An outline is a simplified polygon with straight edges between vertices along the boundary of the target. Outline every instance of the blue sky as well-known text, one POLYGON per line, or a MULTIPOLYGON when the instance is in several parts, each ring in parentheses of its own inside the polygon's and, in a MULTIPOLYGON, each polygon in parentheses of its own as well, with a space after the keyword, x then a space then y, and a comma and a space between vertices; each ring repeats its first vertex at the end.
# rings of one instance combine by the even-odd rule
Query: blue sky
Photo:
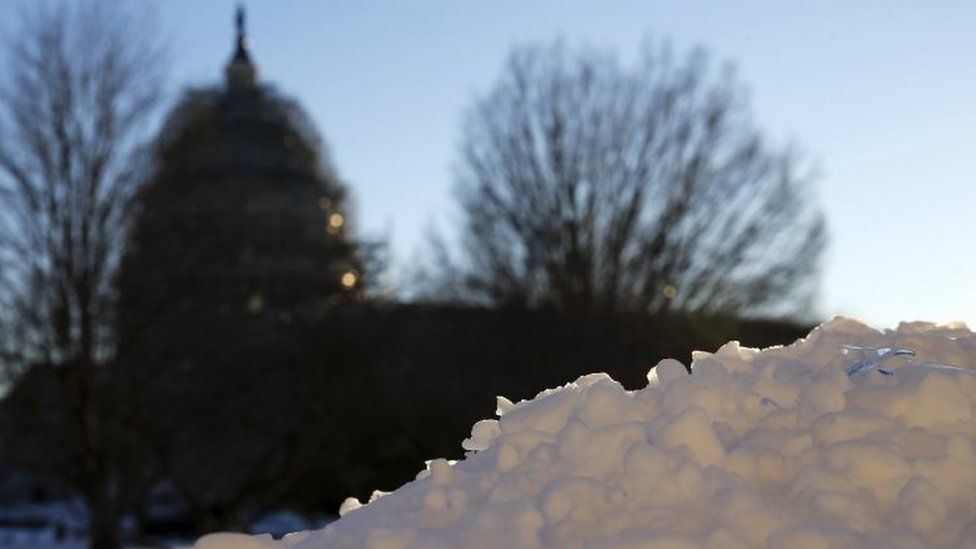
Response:
MULTIPOLYGON (((547 2, 524 0, 475 1, 248 0, 247 5, 252 52, 263 77, 302 102, 331 146, 333 159, 355 194, 358 225, 367 234, 390 236, 397 264, 407 264, 422 247, 427 227, 452 225, 451 164, 456 152, 461 115, 474 96, 492 84, 511 45, 557 38, 617 49, 625 59, 634 54, 645 36, 670 37, 677 47, 705 46, 718 58, 734 62, 750 90, 757 121, 775 139, 796 141, 821 171, 817 194, 830 223, 831 244, 826 258, 820 314, 849 314, 883 327, 902 319, 963 320, 976 327, 976 35, 976 2, 905 2, 581 1, 547 2)), ((179 85, 216 82, 232 49, 234 0, 167 0, 153 4, 173 45, 173 81, 179 85)), ((14 13, 12 2, 0 6, 0 19, 14 13)))

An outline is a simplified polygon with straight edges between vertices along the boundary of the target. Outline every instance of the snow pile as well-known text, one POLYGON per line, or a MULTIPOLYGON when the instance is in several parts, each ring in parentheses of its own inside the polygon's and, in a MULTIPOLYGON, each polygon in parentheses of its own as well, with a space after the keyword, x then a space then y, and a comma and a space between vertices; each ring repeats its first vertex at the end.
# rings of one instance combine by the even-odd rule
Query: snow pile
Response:
POLYGON ((904 324, 883 334, 853 320, 838 318, 791 345, 758 351, 730 342, 714 353, 695 352, 689 376, 682 363, 664 359, 649 373, 647 388, 628 392, 605 374, 593 374, 515 405, 499 396, 498 419, 478 421, 464 444, 468 457, 456 463, 434 459, 416 480, 365 505, 347 499, 340 520, 319 531, 291 534, 282 540, 222 534, 201 538, 198 547, 398 548, 403 547, 717 548, 924 547, 976 545, 976 335, 961 325, 904 324))

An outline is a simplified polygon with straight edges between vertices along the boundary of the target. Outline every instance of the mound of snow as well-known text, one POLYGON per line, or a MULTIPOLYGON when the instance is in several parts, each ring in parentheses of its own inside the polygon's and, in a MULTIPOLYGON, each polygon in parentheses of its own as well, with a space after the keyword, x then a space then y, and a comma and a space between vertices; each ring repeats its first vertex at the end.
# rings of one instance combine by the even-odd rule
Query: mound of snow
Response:
POLYGON ((694 352, 690 376, 680 362, 665 359, 649 372, 647 388, 630 392, 605 374, 592 374, 517 404, 499 397, 498 419, 480 420, 462 446, 469 451, 462 461, 433 460, 415 480, 386 495, 378 494, 366 505, 352 499, 343 504, 342 518, 320 531, 293 533, 281 540, 221 534, 201 538, 198 547, 386 548, 429 547, 691 548, 922 547, 976 545, 976 336, 962 325, 904 324, 883 334, 855 321, 838 317, 790 346, 756 350, 729 343, 714 353, 694 352))

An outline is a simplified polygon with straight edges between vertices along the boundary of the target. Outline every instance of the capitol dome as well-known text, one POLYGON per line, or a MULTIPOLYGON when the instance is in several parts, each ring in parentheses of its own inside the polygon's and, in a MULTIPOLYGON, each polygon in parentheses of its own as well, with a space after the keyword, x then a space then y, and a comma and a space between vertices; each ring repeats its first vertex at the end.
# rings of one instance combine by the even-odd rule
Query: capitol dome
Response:
POLYGON ((124 333, 168 319, 183 322, 233 315, 283 317, 311 314, 358 296, 364 279, 354 240, 349 237, 348 192, 323 152, 322 142, 301 106, 257 80, 257 71, 251 59, 244 29, 243 13, 239 11, 236 48, 226 68, 223 85, 187 91, 172 112, 159 137, 152 177, 136 197, 134 226, 128 238, 120 272, 120 325, 124 333))

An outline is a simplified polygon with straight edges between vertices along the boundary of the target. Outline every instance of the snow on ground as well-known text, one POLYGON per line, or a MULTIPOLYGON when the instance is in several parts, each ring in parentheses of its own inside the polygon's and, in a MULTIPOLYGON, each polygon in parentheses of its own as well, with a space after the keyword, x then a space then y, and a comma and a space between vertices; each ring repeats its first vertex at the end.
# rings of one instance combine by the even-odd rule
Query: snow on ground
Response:
POLYGON ((45 541, 17 542, 6 542, 0 543, 0 549, 87 549, 88 543, 84 541, 73 540, 75 541, 53 541, 49 542, 45 541))
POLYGON ((322 530, 289 534, 282 541, 224 533, 201 538, 197 548, 289 548, 521 547, 600 548, 770 547, 774 548, 879 547, 912 548, 976 545, 976 336, 962 325, 904 324, 883 334, 853 320, 837 318, 792 345, 758 351, 730 342, 714 353, 695 352, 689 376, 681 363, 668 358, 651 370, 647 388, 630 392, 604 374, 592 374, 517 404, 498 398, 498 418, 477 422, 463 445, 467 458, 455 463, 434 459, 416 480, 364 504, 348 499, 340 512, 343 517, 322 530))

